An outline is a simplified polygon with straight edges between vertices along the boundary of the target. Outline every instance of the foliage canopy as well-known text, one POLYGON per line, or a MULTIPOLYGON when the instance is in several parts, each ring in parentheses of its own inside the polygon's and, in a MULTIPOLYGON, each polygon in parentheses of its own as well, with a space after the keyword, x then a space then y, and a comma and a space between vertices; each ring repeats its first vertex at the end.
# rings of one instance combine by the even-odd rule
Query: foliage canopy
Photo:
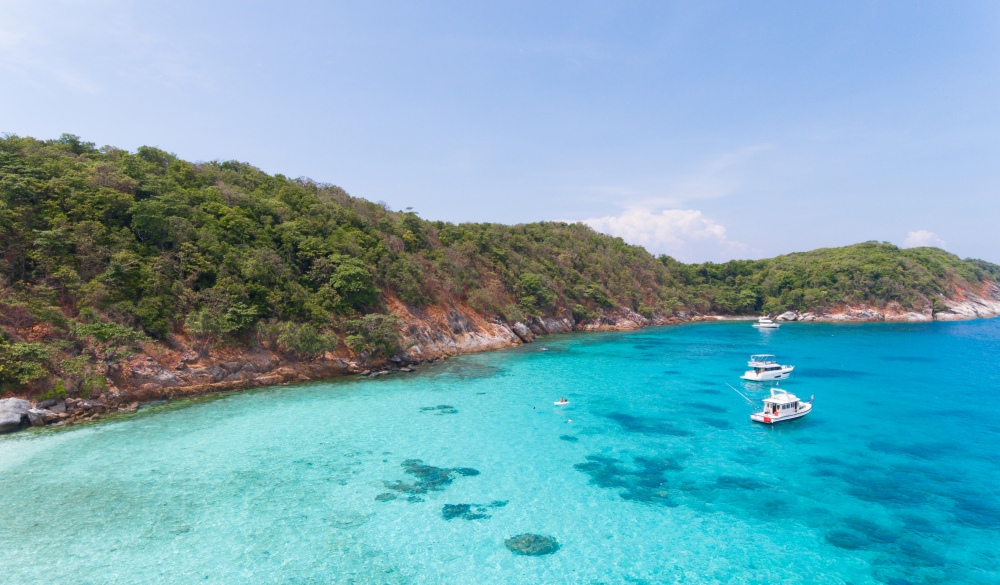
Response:
POLYGON ((958 287, 973 288, 1000 277, 1000 267, 926 247, 906 250, 875 242, 761 260, 686 265, 578 224, 551 222, 514 225, 439 222, 350 196, 337 186, 267 174, 249 164, 233 161, 191 163, 154 147, 141 147, 134 153, 65 135, 54 141, 12 136, 0 138, 0 387, 13 388, 45 379, 62 381, 71 391, 104 368, 144 343, 184 334, 206 346, 216 343, 261 344, 305 360, 344 344, 372 358, 399 352, 399 321, 387 314, 386 301, 393 296, 418 311, 427 306, 465 304, 486 316, 515 321, 535 315, 568 314, 583 320, 617 308, 629 308, 648 316, 683 311, 746 314, 794 309, 818 310, 850 301, 910 307, 937 306, 958 287))

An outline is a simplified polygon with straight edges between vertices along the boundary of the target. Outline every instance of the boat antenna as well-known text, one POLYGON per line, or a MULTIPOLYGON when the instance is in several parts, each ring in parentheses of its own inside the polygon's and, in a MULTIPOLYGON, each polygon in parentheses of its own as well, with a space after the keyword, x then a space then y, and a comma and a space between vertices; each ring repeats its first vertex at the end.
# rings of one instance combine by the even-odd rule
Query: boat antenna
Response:
POLYGON ((731 385, 727 382, 726 383, 727 387, 728 386, 732 389, 738 394, 746 400, 749 404, 753 405, 753 402, 747 397, 737 389, 731 385))

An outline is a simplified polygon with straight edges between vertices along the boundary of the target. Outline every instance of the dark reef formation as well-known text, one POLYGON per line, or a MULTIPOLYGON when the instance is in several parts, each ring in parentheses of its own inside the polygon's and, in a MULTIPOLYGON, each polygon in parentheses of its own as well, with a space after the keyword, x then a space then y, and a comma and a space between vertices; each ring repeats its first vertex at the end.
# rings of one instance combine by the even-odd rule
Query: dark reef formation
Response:
POLYGON ((434 412, 434 414, 457 414, 458 410, 454 407, 450 405, 440 405, 436 406, 419 407, 421 412, 434 412))
POLYGON ((540 556, 554 553, 559 550, 559 545, 557 541, 554 537, 526 533, 506 539, 504 545, 510 550, 516 554, 530 556, 540 556))
POLYGON ((489 508, 500 508, 507 505, 507 501, 496 500, 488 505, 474 504, 445 504, 442 509, 442 517, 446 520, 451 520, 457 518, 469 520, 489 519, 490 515, 486 513, 489 508))
POLYGON ((401 481, 390 482, 386 481, 385 486, 394 491, 412 494, 423 494, 429 491, 438 491, 451 484, 456 476, 472 476, 479 475, 479 471, 472 468, 440 468, 424 464, 422 460, 416 459, 405 460, 401 465, 405 471, 416 478, 416 482, 408 483, 401 481))
POLYGON ((621 425, 626 431, 645 434, 675 436, 684 437, 693 435, 690 431, 678 428, 670 421, 663 419, 651 417, 642 417, 630 415, 622 413, 612 413, 606 416, 621 425))
POLYGON ((620 495, 624 500, 658 504, 673 507, 678 505, 669 498, 665 474, 669 471, 679 471, 682 467, 670 459, 637 457, 633 459, 637 469, 624 467, 618 459, 597 455, 589 455, 586 463, 574 464, 574 468, 590 476, 593 484, 604 488, 620 490, 620 495))

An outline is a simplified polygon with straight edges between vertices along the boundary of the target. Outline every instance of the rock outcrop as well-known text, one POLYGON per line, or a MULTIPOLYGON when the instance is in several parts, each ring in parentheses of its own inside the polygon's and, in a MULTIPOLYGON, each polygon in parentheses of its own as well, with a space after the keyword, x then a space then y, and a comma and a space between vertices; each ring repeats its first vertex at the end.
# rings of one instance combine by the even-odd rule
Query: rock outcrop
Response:
POLYGON ((935 318, 941 320, 952 320, 982 318, 1000 315, 1000 285, 993 283, 988 283, 979 291, 959 291, 951 298, 944 301, 949 310, 936 313, 935 318))
MULTIPOLYGON (((209 351, 193 351, 187 342, 179 342, 176 349, 158 347, 156 355, 138 355, 115 369, 110 389, 94 399, 47 399, 36 404, 17 398, 0 399, 0 434, 34 426, 94 420, 110 413, 136 412, 139 403, 328 378, 349 373, 374 377, 413 370, 412 365, 466 353, 482 352, 535 342, 537 336, 576 331, 632 330, 652 325, 704 320, 746 318, 701 315, 693 312, 645 316, 629 308, 618 308, 578 322, 568 309, 549 316, 537 316, 510 324, 497 317, 486 319, 465 305, 414 309, 391 297, 386 300, 389 311, 398 314, 405 324, 401 332, 405 349, 401 354, 373 363, 363 362, 344 347, 305 362, 261 348, 220 347, 209 351)), ((926 321, 990 317, 1000 314, 1000 285, 986 284, 981 291, 960 291, 944 301, 948 311, 933 312, 930 307, 918 312, 892 303, 882 308, 859 304, 841 306, 823 313, 787 311, 774 317, 777 322, 805 322, 926 321)))
POLYGON ((527 326, 520 322, 516 322, 511 328, 514 334, 524 343, 529 343, 533 341, 536 335, 527 326))
POLYGON ((405 358, 410 361, 423 361, 462 354, 486 351, 523 344, 527 342, 503 321, 485 319, 467 307, 461 306, 438 307, 434 306, 421 309, 413 309, 393 299, 388 303, 391 311, 399 315, 407 325, 403 331, 405 358))
POLYGON ((0 433, 6 433, 19 430, 24 425, 28 423, 28 414, 31 409, 31 405, 29 401, 18 398, 9 398, 5 399, 0 399, 0 433))
POLYGON ((646 317, 628 308, 621 308, 606 313, 599 317, 582 321, 577 324, 576 329, 587 331, 628 330, 636 329, 656 324, 663 324, 669 321, 664 317, 655 315, 652 319, 646 317))

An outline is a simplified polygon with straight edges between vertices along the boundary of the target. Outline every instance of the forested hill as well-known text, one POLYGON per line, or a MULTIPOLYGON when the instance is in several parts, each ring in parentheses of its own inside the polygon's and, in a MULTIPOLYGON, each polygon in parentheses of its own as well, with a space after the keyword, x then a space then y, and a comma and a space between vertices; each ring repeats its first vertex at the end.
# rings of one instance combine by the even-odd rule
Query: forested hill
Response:
POLYGON ((513 226, 435 222, 348 195, 338 187, 266 173, 240 161, 189 163, 157 148, 141 147, 135 152, 93 145, 66 134, 49 142, 9 135, 0 140, 0 388, 10 388, 40 380, 83 376, 98 359, 109 363, 141 341, 185 338, 204 344, 264 345, 307 358, 339 344, 374 355, 393 351, 393 331, 401 325, 388 314, 387 301, 398 299, 416 311, 429 306, 465 305, 484 316, 512 323, 534 315, 572 314, 575 321, 584 321, 624 306, 647 316, 695 311, 739 314, 825 307, 847 302, 924 308, 960 289, 977 289, 1000 276, 1000 267, 928 248, 901 250, 888 244, 871 243, 756 261, 685 265, 577 224, 548 222, 513 226))

